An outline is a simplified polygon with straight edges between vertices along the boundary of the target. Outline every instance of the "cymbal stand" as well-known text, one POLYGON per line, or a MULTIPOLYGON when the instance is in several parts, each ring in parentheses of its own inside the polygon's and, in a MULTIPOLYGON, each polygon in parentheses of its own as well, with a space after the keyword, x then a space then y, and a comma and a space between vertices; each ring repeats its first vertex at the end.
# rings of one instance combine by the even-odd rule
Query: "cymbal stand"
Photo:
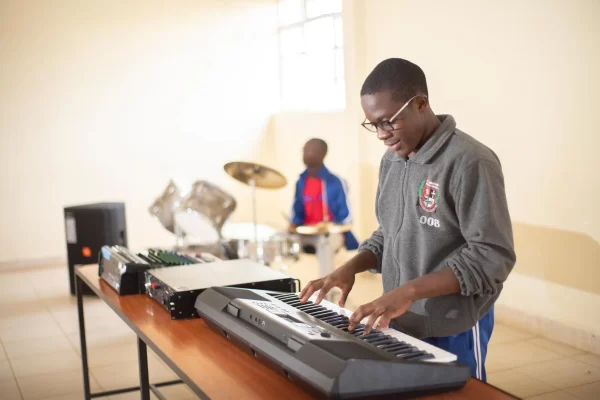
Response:
POLYGON ((254 235, 255 241, 257 244, 258 240, 257 230, 256 203, 256 183, 254 179, 250 179, 252 180, 249 180, 249 185, 251 186, 252 192, 252 203, 253 215, 254 235))
POLYGON ((256 181, 250 178, 249 183, 252 189, 253 216, 254 236, 254 242, 256 253, 256 261, 263 261, 264 250, 262 244, 263 243, 259 243, 258 236, 257 220, 256 197, 256 181))

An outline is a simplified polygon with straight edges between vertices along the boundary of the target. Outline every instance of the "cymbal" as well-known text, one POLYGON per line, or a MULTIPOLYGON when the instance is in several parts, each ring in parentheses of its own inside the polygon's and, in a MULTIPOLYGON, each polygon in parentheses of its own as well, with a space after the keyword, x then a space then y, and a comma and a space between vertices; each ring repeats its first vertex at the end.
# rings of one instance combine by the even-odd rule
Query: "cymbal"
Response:
POLYGON ((347 224, 338 224, 330 222, 322 222, 315 225, 304 225, 296 227, 296 232, 300 234, 307 235, 313 235, 331 233, 342 233, 347 232, 351 230, 351 225, 347 224))
POLYGON ((257 188, 277 189, 286 186, 288 180, 280 173, 273 169, 256 163, 244 162, 230 162, 225 165, 224 169, 226 173, 235 179, 243 183, 248 184, 253 180, 257 188))

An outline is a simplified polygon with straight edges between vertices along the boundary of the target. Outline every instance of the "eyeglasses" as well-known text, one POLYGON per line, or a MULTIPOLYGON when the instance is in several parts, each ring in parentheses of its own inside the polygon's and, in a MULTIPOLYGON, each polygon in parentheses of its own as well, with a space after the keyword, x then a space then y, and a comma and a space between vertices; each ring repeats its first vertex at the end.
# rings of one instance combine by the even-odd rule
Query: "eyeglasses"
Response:
POLYGON ((418 94, 409 99, 390 119, 386 121, 378 122, 380 123, 374 122, 367 122, 366 118, 361 124, 364 128, 371 132, 375 132, 379 129, 386 131, 392 131, 396 129, 392 124, 397 117, 409 104, 414 98, 418 97, 418 94))

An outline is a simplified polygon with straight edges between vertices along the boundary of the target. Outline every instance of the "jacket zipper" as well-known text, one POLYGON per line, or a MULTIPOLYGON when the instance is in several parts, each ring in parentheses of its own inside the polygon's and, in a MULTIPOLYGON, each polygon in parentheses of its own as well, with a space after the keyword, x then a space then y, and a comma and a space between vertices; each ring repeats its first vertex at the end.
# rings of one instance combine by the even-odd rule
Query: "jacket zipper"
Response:
POLYGON ((409 165, 409 160, 407 160, 404 167, 402 186, 401 190, 402 190, 403 207, 402 214, 402 219, 399 227, 393 239, 393 258, 396 263, 398 268, 395 269, 397 273, 395 279, 395 286, 399 285, 400 277, 398 272, 401 266, 399 258, 396 257, 397 253, 396 249, 397 239, 401 231, 405 217, 406 206, 406 202, 405 189, 407 177, 407 172, 409 165))

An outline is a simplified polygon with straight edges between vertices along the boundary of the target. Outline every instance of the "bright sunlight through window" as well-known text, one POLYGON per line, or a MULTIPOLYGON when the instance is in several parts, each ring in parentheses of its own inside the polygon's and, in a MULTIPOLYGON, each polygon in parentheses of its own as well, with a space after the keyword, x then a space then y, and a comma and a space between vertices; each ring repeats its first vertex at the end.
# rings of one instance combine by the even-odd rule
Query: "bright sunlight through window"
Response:
POLYGON ((283 110, 328 111, 343 110, 345 106, 345 94, 342 22, 341 12, 342 0, 280 0, 278 9, 281 77, 281 97, 283 110))

